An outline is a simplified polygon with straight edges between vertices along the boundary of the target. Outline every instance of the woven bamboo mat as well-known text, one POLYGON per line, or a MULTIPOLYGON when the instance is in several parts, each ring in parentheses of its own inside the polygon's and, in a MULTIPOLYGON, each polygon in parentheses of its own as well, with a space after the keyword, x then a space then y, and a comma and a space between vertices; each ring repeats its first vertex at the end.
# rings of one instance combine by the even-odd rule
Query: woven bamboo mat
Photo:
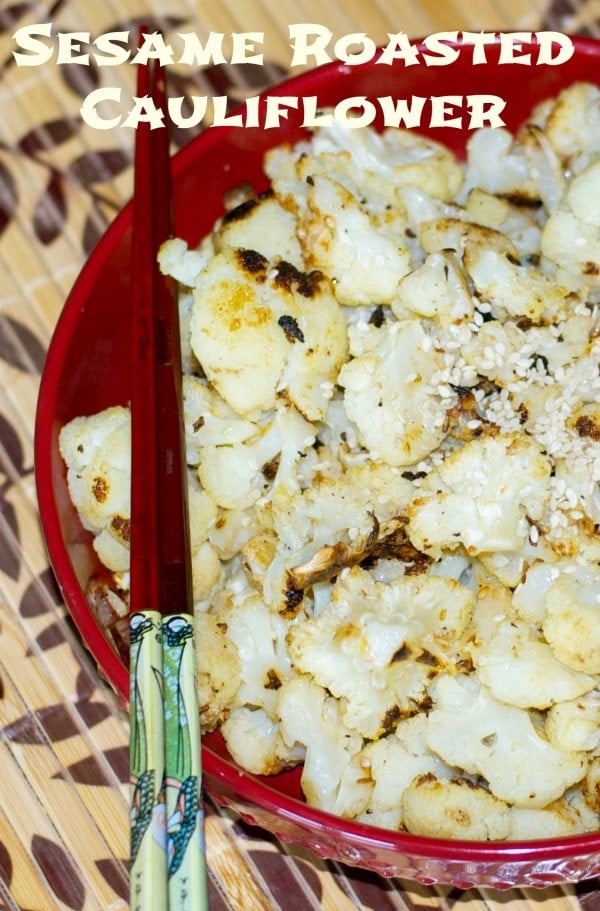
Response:
MULTIPOLYGON (((589 0, 349 0, 175 0, 0 0, 0 911, 117 911, 128 906, 127 723, 69 621, 51 574, 37 514, 33 473, 33 425, 39 380, 45 352, 64 301, 90 249, 132 191, 131 131, 97 131, 83 123, 78 113, 82 98, 105 78, 99 67, 56 66, 16 67, 12 58, 14 29, 30 23, 53 21, 56 31, 81 31, 96 34, 129 28, 140 20, 168 31, 263 31, 268 54, 264 68, 234 67, 202 73, 203 90, 238 99, 282 78, 289 58, 288 25, 294 22, 320 22, 338 36, 363 30, 380 43, 389 31, 405 30, 411 37, 448 29, 494 30, 547 28, 600 35, 600 3, 589 0)), ((523 911, 600 911, 600 886, 594 881, 574 887, 498 892, 416 886, 316 860, 302 851, 281 845, 209 805, 207 831, 212 911, 318 911, 426 909, 499 910, 507 905, 523 911)), ((124 67, 110 73, 110 85, 132 85, 132 74, 124 67)), ((179 144, 192 137, 175 136, 179 144)))

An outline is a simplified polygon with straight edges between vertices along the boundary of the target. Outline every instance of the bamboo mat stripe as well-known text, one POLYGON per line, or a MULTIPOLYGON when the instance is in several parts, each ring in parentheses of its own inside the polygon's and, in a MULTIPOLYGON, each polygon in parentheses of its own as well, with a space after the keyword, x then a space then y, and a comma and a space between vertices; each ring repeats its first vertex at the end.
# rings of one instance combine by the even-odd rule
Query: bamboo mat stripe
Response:
MULTIPOLYGON (((132 192, 132 134, 128 130, 95 131, 80 120, 81 98, 100 83, 133 90, 134 68, 57 67, 19 68, 14 65, 12 33, 22 25, 52 20, 57 30, 99 34, 153 22, 168 34, 179 31, 264 32, 266 61, 262 68, 228 66, 180 75, 188 91, 228 95, 236 102, 284 78, 289 60, 289 24, 301 22, 323 23, 336 37, 364 31, 379 43, 400 29, 415 37, 442 30, 567 30, 600 37, 599 0, 379 0, 276 0, 0 0, 0 911, 119 911, 128 907, 127 722, 71 624, 50 570, 37 512, 33 473, 33 422, 44 355, 66 297, 88 253, 132 192)), ((423 911, 428 908, 443 911, 600 911, 600 887, 597 882, 540 890, 462 890, 390 880, 319 859, 247 825, 207 801, 210 911, 423 911)), ((174 135, 175 149, 194 136, 192 129, 174 135)))

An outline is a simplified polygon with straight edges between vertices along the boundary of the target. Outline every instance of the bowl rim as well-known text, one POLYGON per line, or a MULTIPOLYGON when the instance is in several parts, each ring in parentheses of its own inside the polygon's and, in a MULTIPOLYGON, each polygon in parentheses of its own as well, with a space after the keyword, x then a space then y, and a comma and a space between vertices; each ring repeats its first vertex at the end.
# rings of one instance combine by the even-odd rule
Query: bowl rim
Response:
MULTIPOLYGON (((58 396, 61 359, 60 352, 64 350, 98 276, 109 264, 112 249, 132 225, 132 203, 130 199, 111 222, 85 261, 66 298, 51 338, 40 381, 34 428, 34 465, 38 508, 51 567, 67 608, 86 648, 91 651, 90 641, 97 643, 92 653, 100 674, 116 693, 122 708, 126 709, 129 683, 129 671, 105 637, 100 637, 98 626, 90 611, 73 613, 70 606, 82 598, 82 592, 64 544, 53 490, 52 467, 49 453, 56 430, 53 417, 58 396)), ((489 842, 435 838, 388 830, 344 818, 313 807, 272 787, 268 778, 243 772, 234 764, 203 744, 202 763, 205 774, 235 796, 279 817, 311 831, 330 831, 334 827, 336 836, 349 842, 368 844, 370 850, 380 850, 433 860, 478 864, 527 863, 600 855, 600 832, 546 839, 489 842)), ((325 75, 369 68, 373 61, 352 66, 336 60, 289 77, 262 92, 260 96, 307 93, 318 86, 325 75)), ((173 185, 202 148, 217 146, 224 134, 239 128, 230 124, 206 128, 172 156, 173 185)), ((570 35, 577 53, 600 57, 600 40, 586 36, 570 35)), ((422 38, 411 41, 418 48, 422 38)), ((231 114, 244 109, 242 103, 231 114)))

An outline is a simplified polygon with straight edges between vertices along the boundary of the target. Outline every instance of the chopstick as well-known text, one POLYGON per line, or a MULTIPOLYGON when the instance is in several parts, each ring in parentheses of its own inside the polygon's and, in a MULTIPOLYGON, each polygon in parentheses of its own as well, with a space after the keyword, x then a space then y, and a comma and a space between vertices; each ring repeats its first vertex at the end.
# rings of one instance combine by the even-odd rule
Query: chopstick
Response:
MULTIPOLYGON (((137 911, 203 911, 207 906, 201 787, 200 728, 196 686, 196 669, 188 520, 178 307, 173 283, 161 274, 156 257, 161 244, 172 235, 171 189, 168 127, 151 129, 149 123, 140 123, 136 130, 132 241, 132 339, 131 396, 132 460, 130 547, 130 668, 131 908, 137 911)), ((165 69, 153 60, 138 67, 137 96, 149 96, 158 110, 165 111, 165 69)))

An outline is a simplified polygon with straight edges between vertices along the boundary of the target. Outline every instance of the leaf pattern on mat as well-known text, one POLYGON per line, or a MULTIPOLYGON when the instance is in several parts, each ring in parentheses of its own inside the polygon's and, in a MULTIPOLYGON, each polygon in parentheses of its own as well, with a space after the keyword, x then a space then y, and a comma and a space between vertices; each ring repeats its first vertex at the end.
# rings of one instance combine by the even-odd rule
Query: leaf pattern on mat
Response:
POLYGON ((96 861, 96 866, 103 878, 113 890, 123 901, 127 902, 129 898, 129 884, 127 876, 122 871, 128 867, 128 861, 124 859, 119 861, 114 858, 101 859, 96 861))
POLYGON ((49 245, 61 234, 66 219, 67 205, 64 187, 64 180, 60 174, 51 173, 44 191, 38 200, 33 210, 32 221, 35 234, 42 244, 49 245))
POLYGON ((19 320, 6 314, 0 314, 0 357, 11 366, 32 374, 40 374, 43 368, 46 352, 44 346, 30 328, 19 320))
POLYGON ((18 148, 26 155, 33 157, 43 151, 60 145, 78 133, 81 126, 81 120, 69 117, 61 117, 49 121, 45 121, 26 132, 18 142, 18 148))
POLYGON ((20 532, 18 520, 15 508, 2 492, 0 492, 0 570, 6 574, 9 578, 16 581, 19 576, 21 565, 21 559, 18 547, 20 532), (5 523, 8 527, 8 535, 2 541, 5 523))
POLYGON ((19 614, 26 619, 36 617, 44 614, 51 610, 53 606, 62 604, 60 593, 52 570, 48 567, 30 582, 24 591, 19 604, 19 614))
POLYGON ((87 151, 72 161, 68 167, 68 175, 86 187, 99 183, 106 182, 123 172, 132 162, 131 155, 119 148, 95 151, 87 151))
POLYGON ((25 2, 16 3, 6 7, 0 11, 0 35, 11 31, 19 20, 37 4, 32 0, 25 0, 25 2))
POLYGON ((16 471, 18 475, 22 477, 31 473, 32 468, 25 468, 24 463, 24 452, 22 443, 19 435, 12 424, 4 414, 0 414, 0 471, 6 476, 6 481, 2 489, 6 490, 11 482, 10 480, 12 473, 16 471))
POLYGON ((295 873, 292 867, 296 867, 319 902, 322 898, 322 886, 318 873, 305 861, 298 859, 291 860, 277 851, 255 850, 251 849, 247 852, 267 883, 277 902, 281 907, 286 907, 289 901, 290 895, 294 895, 294 905, 295 911, 309 911, 315 904, 304 897, 303 892, 299 889, 295 873))
MULTIPOLYGON (((55 774, 54 778, 63 779, 69 776, 78 784, 101 787, 113 784, 103 767, 95 756, 90 755, 70 765, 65 769, 55 774)), ((120 783, 124 784, 129 781, 129 751, 127 746, 104 751, 103 755, 120 783)))
POLYGON ((12 879, 13 867, 10 853, 4 842, 0 841, 0 879, 8 886, 10 886, 12 879))
POLYGON ((34 835, 31 840, 31 854, 40 867, 53 894, 69 908, 78 911, 84 907, 85 899, 85 889, 77 870, 65 850, 57 843, 40 835, 34 835))
MULTIPOLYGON (((42 743, 47 739, 53 742, 59 742, 81 733, 81 725, 64 702, 41 707, 33 714, 25 715, 3 728, 1 733, 11 742, 27 745, 42 743)), ((91 728, 103 721, 111 712, 107 704, 100 702, 92 702, 86 698, 77 701, 74 706, 86 726, 91 728)))
POLYGON ((16 212, 18 200, 16 184, 13 176, 10 171, 4 163, 0 161, 0 236, 11 222, 16 212))

